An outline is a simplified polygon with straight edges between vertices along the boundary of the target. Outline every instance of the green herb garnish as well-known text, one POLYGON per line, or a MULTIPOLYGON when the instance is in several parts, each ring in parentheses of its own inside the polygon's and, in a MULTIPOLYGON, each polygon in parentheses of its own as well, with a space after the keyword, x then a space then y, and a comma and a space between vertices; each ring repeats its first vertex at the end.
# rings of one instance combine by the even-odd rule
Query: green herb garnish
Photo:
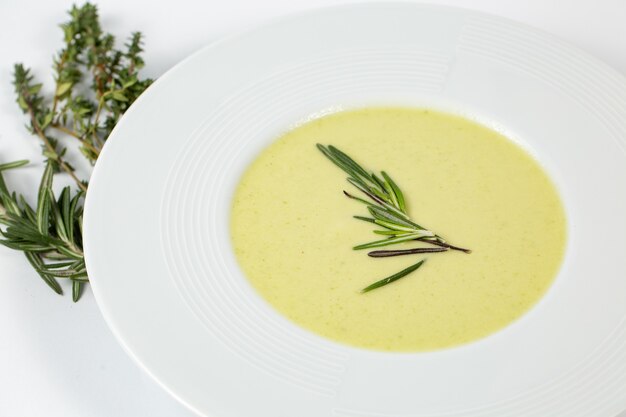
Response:
POLYGON ((407 268, 388 277, 378 281, 362 289, 360 293, 365 293, 389 284, 407 275, 421 267, 426 260, 423 259, 415 264, 407 268))
POLYGON ((139 76, 138 72, 143 66, 141 33, 134 32, 122 49, 116 48, 114 37, 102 30, 96 5, 86 4, 70 8, 68 21, 60 25, 63 32, 64 45, 54 56, 53 67, 55 84, 51 94, 42 94, 42 84, 35 81, 29 69, 18 63, 14 66, 13 80, 17 104, 28 119, 27 130, 41 141, 43 155, 46 162, 34 208, 18 193, 9 191, 2 172, 25 165, 27 161, 0 164, 0 244, 24 253, 28 261, 47 285, 58 294, 63 293, 57 278, 72 281, 72 299, 77 302, 83 284, 88 281, 82 246, 82 221, 83 201, 89 183, 77 175, 66 153, 69 141, 74 141, 82 154, 91 164, 95 163, 107 138, 121 116, 152 81, 139 76), (55 175, 68 175, 75 183, 75 190, 67 186, 56 196, 52 186, 55 175))
MULTIPOLYGON (((386 236, 386 238, 358 245, 352 249, 356 250, 369 249, 383 247, 411 241, 417 241, 437 246, 437 248, 420 247, 411 249, 393 250, 378 250, 367 253, 372 257, 389 257, 416 254, 444 252, 450 250, 455 250, 470 253, 470 250, 449 244, 439 235, 413 221, 408 214, 405 197, 395 181, 383 170, 378 177, 375 173, 367 171, 350 157, 332 145, 326 146, 317 143, 318 149, 333 163, 348 174, 348 182, 360 191, 367 199, 352 195, 344 190, 344 196, 366 205, 371 217, 359 216, 353 218, 381 226, 382 229, 374 230, 375 234, 386 236)), ((395 274, 376 282, 362 290, 363 293, 384 286, 401 278, 416 270, 423 264, 423 260, 395 274)))

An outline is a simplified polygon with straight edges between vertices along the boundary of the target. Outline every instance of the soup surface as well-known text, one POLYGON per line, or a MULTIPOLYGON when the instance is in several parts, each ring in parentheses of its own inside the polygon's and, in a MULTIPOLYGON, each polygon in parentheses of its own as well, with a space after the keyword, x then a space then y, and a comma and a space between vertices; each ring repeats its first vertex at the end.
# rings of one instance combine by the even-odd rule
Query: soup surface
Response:
POLYGON ((368 108, 337 113, 306 123, 283 135, 264 150, 245 172, 236 191, 232 207, 231 228, 233 245, 239 264, 253 287, 276 309, 297 324, 327 338, 353 346, 388 351, 423 351, 451 347, 484 337, 515 321, 537 302, 552 283, 563 259, 566 236, 565 212, 555 188, 545 172, 529 154, 501 134, 461 117, 431 110, 404 108, 368 108), (473 253, 451 252, 370 259, 364 251, 351 250, 355 245, 382 238, 372 233, 374 225, 351 218, 355 215, 367 215, 366 206, 343 196, 342 189, 358 192, 346 181, 346 175, 316 149, 316 143, 331 144, 346 152, 369 171, 387 171, 404 192, 410 217, 454 244, 472 249, 473 253), (360 289, 411 265, 423 258, 429 258, 420 269, 389 285, 362 295, 360 289))

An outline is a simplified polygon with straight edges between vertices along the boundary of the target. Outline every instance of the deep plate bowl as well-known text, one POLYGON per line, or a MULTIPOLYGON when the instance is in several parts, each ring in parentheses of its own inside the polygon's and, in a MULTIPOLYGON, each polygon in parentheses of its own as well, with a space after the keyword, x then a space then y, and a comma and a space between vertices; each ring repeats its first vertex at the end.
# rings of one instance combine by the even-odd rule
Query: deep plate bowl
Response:
POLYGON ((606 65, 537 30, 499 18, 459 9, 399 3, 344 6, 293 16, 204 48, 165 74, 137 101, 116 127, 98 161, 92 177, 85 210, 84 241, 88 270, 99 307, 116 337, 140 366, 181 402, 203 416, 314 417, 529 417, 534 416, 613 417, 626 406, 626 80, 606 65), (280 133, 310 118, 346 108, 384 104, 427 106, 459 113, 499 130, 529 150, 549 172, 559 189, 567 212, 569 240, 564 265, 547 295, 521 319, 488 338, 456 348, 427 353, 403 354, 368 351, 337 344, 301 329, 275 312, 250 286, 235 261, 229 237, 229 210, 234 189, 246 165, 280 133))

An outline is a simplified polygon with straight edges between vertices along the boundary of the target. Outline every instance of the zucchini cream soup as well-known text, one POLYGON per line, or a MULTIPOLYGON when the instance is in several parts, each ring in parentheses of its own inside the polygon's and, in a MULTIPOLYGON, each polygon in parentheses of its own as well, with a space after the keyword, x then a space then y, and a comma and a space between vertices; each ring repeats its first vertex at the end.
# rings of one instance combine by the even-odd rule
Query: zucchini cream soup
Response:
POLYGON ((476 340, 503 328, 521 316, 540 299, 552 283, 562 261, 566 239, 566 221, 563 207, 552 181, 530 155, 503 135, 462 117, 431 110, 404 108, 370 108, 336 113, 299 126, 280 137, 259 155, 242 177, 234 196, 231 221, 232 242, 239 264, 254 288, 278 311, 302 327, 330 339, 353 346, 386 351, 423 351, 445 348, 476 340))

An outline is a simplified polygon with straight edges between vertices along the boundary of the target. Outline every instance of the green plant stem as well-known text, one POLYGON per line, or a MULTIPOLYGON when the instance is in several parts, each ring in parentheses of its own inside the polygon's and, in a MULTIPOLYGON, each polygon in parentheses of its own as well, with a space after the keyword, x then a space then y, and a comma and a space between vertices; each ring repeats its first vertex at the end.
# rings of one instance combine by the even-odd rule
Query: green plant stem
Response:
POLYGON ((50 142, 45 134, 41 129, 34 114, 32 107, 29 107, 29 113, 31 120, 32 125, 37 135, 43 142, 48 150, 52 153, 56 155, 58 164, 65 172, 71 176, 77 185, 82 191, 86 192, 87 188, 75 174, 72 168, 67 165, 63 158, 59 155, 54 147, 50 142))
POLYGON ((97 132, 101 113, 104 106, 105 101, 106 93, 103 93, 100 97, 98 103, 97 109, 95 115, 94 121, 91 128, 92 130, 92 134, 93 140, 97 142, 101 148, 105 144, 98 135, 97 132))
MULTIPOLYGON (((58 96, 56 93, 58 90, 60 82, 60 77, 57 77, 55 84, 55 93, 53 98, 52 107, 52 114, 56 114, 57 109, 59 100, 58 101, 58 96)), ((57 74, 59 74, 63 71, 67 57, 67 48, 63 53, 58 62, 56 69, 57 74)))
POLYGON ((54 123, 49 126, 78 140, 82 145, 88 148, 98 157, 100 153, 100 149, 96 148, 93 144, 86 140, 75 131, 58 124, 54 123))

